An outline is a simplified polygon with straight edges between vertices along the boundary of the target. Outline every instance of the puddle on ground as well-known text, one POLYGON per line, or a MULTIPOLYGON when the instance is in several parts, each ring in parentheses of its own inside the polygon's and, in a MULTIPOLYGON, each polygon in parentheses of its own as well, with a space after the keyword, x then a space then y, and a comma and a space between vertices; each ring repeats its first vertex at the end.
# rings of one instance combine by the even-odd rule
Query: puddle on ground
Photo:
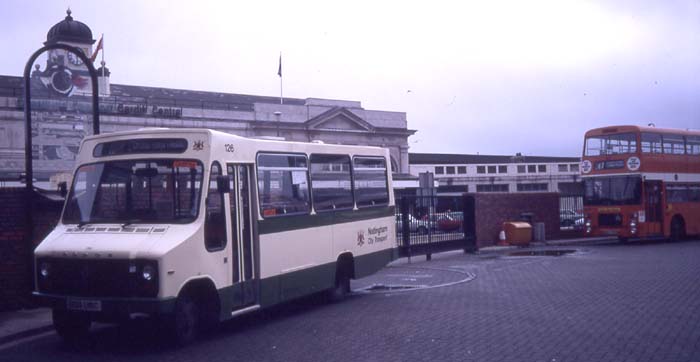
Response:
POLYGON ((510 252, 505 255, 507 256, 515 257, 526 256, 560 256, 577 252, 573 249, 560 249, 558 250, 536 250, 520 251, 510 252))
POLYGON ((387 291, 404 290, 421 288, 425 288, 427 286, 423 285, 390 285, 380 284, 376 284, 364 290, 369 291, 387 291))

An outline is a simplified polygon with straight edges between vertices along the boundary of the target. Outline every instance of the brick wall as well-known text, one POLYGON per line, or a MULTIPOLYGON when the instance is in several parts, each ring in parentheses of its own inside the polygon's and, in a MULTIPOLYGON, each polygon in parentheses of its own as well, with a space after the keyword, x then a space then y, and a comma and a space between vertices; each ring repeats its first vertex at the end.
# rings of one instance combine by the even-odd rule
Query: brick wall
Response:
POLYGON ((545 223, 545 239, 550 240, 559 238, 560 229, 559 198, 559 193, 474 193, 475 200, 476 236, 479 246, 493 245, 498 242, 498 235, 502 228, 502 223, 506 221, 520 221, 522 213, 528 213, 532 214, 533 223, 541 222, 545 223))
POLYGON ((31 261, 31 255, 34 248, 54 227, 59 217, 62 206, 62 201, 54 201, 35 193, 35 201, 32 208, 34 220, 34 240, 30 242, 25 241, 25 214, 27 206, 25 202, 24 188, 0 188, 0 287, 0 311, 12 310, 31 306, 30 294, 33 287, 33 281, 31 261))

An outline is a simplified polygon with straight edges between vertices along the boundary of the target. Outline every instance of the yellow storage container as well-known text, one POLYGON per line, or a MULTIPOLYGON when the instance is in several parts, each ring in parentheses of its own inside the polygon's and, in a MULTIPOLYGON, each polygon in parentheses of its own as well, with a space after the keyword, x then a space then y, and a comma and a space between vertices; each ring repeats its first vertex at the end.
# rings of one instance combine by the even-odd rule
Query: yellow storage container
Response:
POLYGON ((527 246, 532 240, 532 227, 529 223, 525 222, 516 222, 511 221, 503 223, 503 229, 505 233, 506 238, 506 242, 512 245, 527 246))

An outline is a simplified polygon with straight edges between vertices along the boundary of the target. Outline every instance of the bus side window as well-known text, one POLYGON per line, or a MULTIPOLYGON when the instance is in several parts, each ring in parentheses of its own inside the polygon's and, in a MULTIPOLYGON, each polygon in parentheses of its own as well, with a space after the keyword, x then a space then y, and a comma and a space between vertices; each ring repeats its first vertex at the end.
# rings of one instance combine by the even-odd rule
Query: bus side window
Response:
POLYGON ((219 192, 217 184, 217 177, 222 174, 221 167, 217 161, 212 163, 211 168, 208 193, 206 199, 206 209, 204 235, 205 242, 205 246, 208 251, 217 251, 223 249, 226 244, 226 225, 224 207, 224 194, 219 192))
POLYGON ((278 154, 260 153, 257 157, 258 190, 261 214, 266 217, 280 216, 290 214, 304 214, 310 212, 310 202, 307 159, 305 155, 299 154, 278 154))
POLYGON ((355 157, 353 160, 353 169, 355 197, 358 208, 381 205, 386 205, 389 201, 387 172, 385 159, 374 157, 355 157))
POLYGON ((339 209, 351 209, 354 205, 352 189, 350 158, 348 155, 338 155, 312 154, 310 158, 310 172, 313 200, 314 207, 316 211, 323 211, 339 209))

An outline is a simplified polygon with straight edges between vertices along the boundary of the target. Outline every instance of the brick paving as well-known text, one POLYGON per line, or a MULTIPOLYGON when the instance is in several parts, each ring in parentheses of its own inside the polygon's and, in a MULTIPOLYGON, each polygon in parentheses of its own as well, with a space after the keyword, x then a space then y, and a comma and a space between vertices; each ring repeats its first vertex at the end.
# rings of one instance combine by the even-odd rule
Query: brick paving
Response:
POLYGON ((579 252, 561 257, 501 257, 497 254, 467 255, 456 253, 434 255, 431 263, 416 259, 409 265, 399 263, 383 271, 396 280, 421 284, 451 281, 468 272, 476 276, 473 280, 445 287, 401 292, 355 294, 342 303, 325 304, 314 297, 269 311, 226 323, 217 331, 182 349, 171 349, 157 337, 160 331, 146 324, 138 323, 117 327, 104 327, 94 332, 85 345, 75 349, 64 348, 54 334, 0 350, 0 361, 118 361, 127 359, 133 361, 378 361, 700 361, 700 241, 689 242, 575 247, 579 252))

